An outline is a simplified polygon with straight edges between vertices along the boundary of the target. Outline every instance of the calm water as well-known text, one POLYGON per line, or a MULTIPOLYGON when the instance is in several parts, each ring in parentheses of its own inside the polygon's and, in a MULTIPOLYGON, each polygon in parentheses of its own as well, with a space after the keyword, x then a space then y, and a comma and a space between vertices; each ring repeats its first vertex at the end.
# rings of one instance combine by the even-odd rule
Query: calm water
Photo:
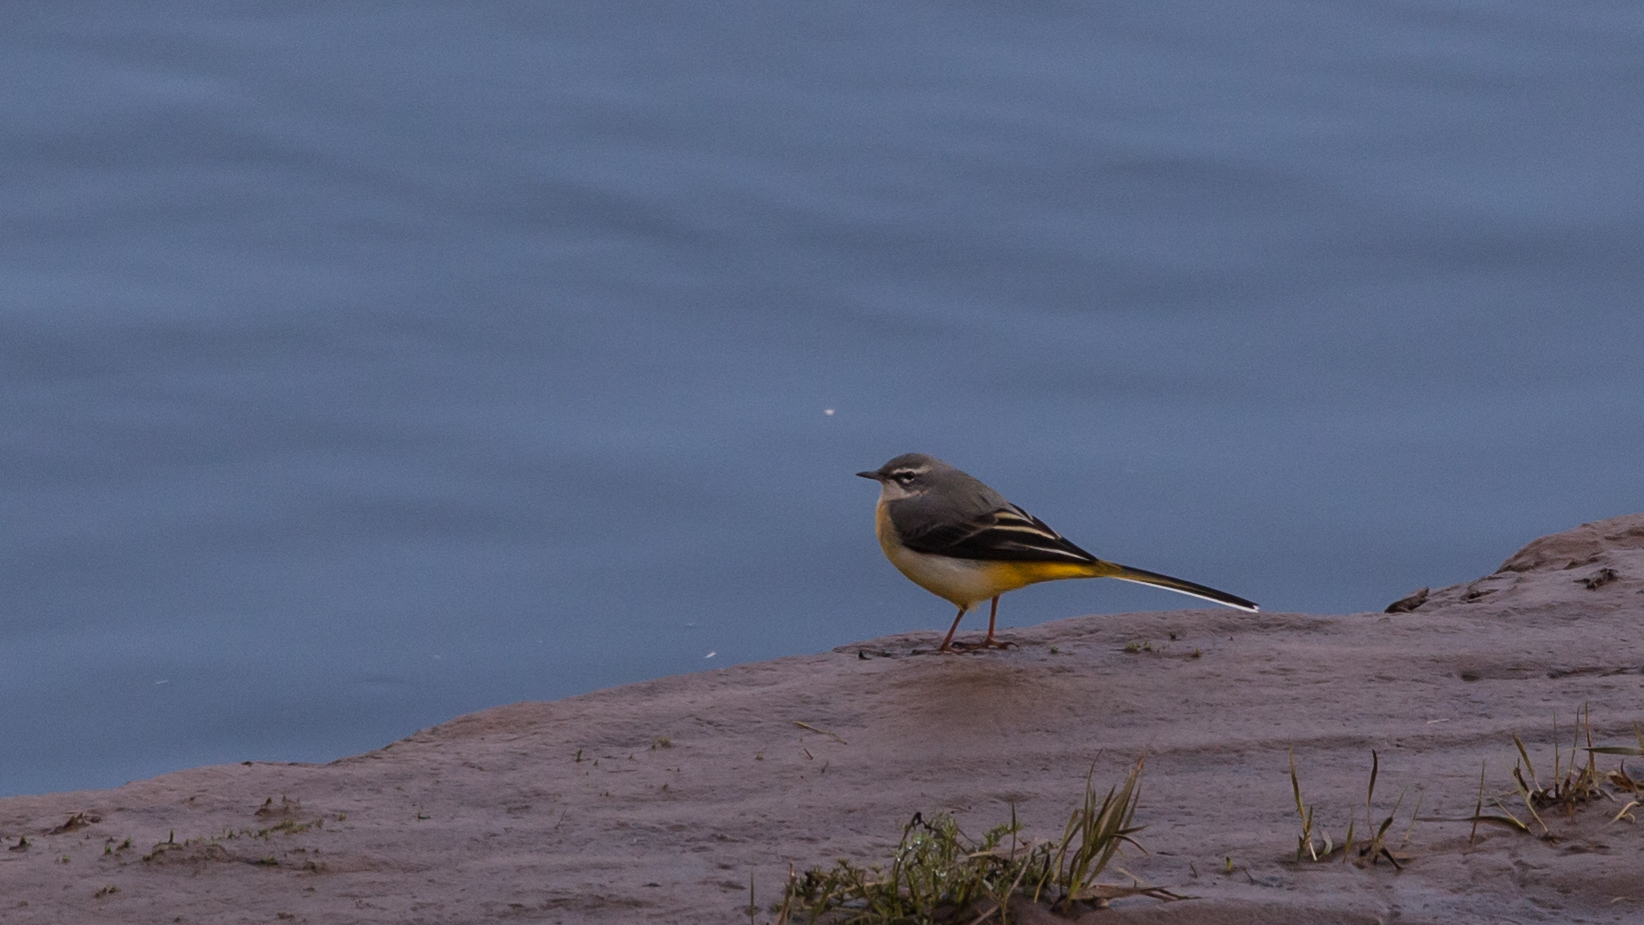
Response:
MULTIPOLYGON (((1101 4, 601 3, 156 4, 10 3, 0 38, 0 794, 101 786, 211 761, 331 760, 477 708, 947 626, 950 609, 894 573, 870 536, 874 487, 850 475, 911 449, 970 469, 1098 555, 1219 586, 1274 608, 1348 613, 1487 572, 1534 535, 1644 507, 1644 169, 1644 8, 1635 3, 1259 2, 1224 8, 1153 0, 1101 4)), ((1165 593, 1102 581, 1038 587, 1006 599, 1006 624, 1192 603, 1165 593)))

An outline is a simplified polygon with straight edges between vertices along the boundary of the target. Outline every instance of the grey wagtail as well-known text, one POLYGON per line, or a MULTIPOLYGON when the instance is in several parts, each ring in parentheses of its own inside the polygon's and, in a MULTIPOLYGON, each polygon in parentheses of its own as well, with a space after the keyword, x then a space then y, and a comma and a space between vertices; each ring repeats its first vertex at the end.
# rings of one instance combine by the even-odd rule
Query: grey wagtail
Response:
POLYGON ((977 603, 992 598, 988 632, 981 647, 1003 647, 993 638, 1000 595, 1039 582, 1076 578, 1113 578, 1167 589, 1255 613, 1256 603, 1195 583, 1098 559, 1074 544, 982 482, 934 457, 915 453, 896 456, 877 470, 856 473, 883 486, 876 508, 876 533, 883 551, 893 565, 915 583, 960 608, 939 651, 948 652, 961 618, 977 603))

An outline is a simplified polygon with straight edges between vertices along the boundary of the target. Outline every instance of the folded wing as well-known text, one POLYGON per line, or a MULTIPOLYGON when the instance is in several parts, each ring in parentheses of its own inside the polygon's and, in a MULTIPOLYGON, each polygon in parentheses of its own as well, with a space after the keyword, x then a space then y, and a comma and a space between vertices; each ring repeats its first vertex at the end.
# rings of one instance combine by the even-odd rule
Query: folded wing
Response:
POLYGON ((1088 566, 1088 571, 1079 573, 1085 577, 1105 577, 1162 588, 1246 611, 1258 612, 1257 605, 1246 599, 1196 583, 1099 559, 1067 540, 1043 522, 1015 505, 1007 505, 954 524, 942 525, 901 537, 904 544, 915 551, 963 559, 1074 564, 1088 566))
POLYGON ((1095 557, 1070 542, 1037 518, 1013 504, 978 515, 961 523, 938 526, 920 533, 900 537, 904 544, 915 551, 958 558, 987 560, 1064 562, 1090 564, 1098 561, 1095 557))

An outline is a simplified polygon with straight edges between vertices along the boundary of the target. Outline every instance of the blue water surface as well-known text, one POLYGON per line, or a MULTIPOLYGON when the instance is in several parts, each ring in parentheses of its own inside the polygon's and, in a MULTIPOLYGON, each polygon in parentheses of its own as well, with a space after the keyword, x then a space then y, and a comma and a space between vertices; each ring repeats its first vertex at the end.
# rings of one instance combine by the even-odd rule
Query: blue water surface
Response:
MULTIPOLYGON (((1281 611, 1354 612, 1485 573, 1534 536, 1644 507, 1644 105, 1644 8, 1633 2, 1026 3, 11 3, 0 31, 0 761, 0 794, 98 787, 198 764, 253 759, 322 761, 365 750, 472 709, 835 646, 891 632, 945 629, 952 612, 885 564, 870 532, 875 487, 851 475, 906 450, 933 453, 971 471, 1100 556, 1214 585, 1281 611)), ((1006 626, 1098 612, 1194 606, 1189 599, 1111 581, 1027 588, 1004 601, 1006 626)))

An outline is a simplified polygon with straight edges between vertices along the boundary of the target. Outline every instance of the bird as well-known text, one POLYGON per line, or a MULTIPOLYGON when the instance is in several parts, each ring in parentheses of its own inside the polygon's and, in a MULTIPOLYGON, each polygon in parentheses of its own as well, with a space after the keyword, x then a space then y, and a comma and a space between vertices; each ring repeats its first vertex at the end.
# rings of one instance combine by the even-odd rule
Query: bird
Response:
POLYGON ((875 516, 877 538, 887 559, 912 582, 957 606, 959 611, 938 652, 951 652, 954 635, 964 615, 982 601, 992 599, 988 629, 981 648, 1004 647, 994 636, 1000 595, 1035 583, 1072 578, 1111 578, 1158 587, 1250 612, 1258 612, 1258 606, 1249 600, 1192 582, 1099 559, 1073 543, 981 481, 935 457, 915 452, 897 456, 876 470, 855 473, 882 485, 875 516))

